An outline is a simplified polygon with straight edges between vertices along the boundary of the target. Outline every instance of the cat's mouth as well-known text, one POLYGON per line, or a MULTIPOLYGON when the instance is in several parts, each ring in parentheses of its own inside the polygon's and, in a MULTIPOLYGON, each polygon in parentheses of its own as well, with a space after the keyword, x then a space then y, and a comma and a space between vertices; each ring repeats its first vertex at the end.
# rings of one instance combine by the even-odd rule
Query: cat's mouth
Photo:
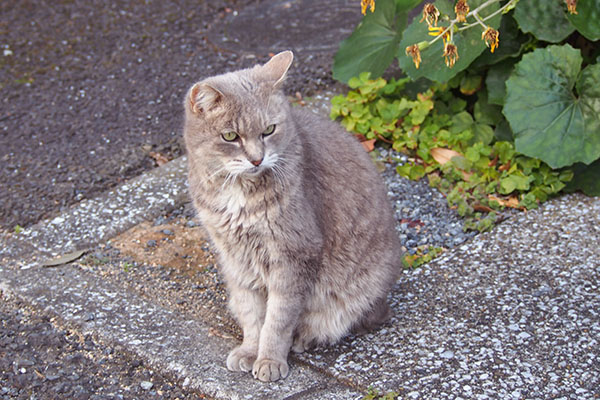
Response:
POLYGON ((263 174, 268 168, 262 164, 261 165, 255 166, 246 170, 243 175, 246 175, 250 177, 255 177, 263 174))

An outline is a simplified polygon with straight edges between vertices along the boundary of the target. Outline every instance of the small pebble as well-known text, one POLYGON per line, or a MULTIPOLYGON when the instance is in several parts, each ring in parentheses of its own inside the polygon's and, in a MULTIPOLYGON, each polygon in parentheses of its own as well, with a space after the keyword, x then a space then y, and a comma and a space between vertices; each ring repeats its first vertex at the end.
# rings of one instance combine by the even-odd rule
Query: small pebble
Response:
POLYGON ((142 381, 140 384, 141 388, 145 390, 149 390, 153 387, 153 383, 148 381, 142 381))

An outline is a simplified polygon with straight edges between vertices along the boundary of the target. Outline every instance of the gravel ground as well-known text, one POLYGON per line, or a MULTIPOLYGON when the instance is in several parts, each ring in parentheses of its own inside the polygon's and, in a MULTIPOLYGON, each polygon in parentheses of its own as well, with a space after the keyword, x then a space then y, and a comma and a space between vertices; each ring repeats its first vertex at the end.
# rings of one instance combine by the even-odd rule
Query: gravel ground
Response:
POLYGON ((81 336, 77 331, 62 327, 55 318, 51 318, 15 299, 4 295, 0 292, 0 399, 71 399, 75 400, 132 399, 193 399, 208 398, 196 393, 182 389, 181 385, 160 373, 146 367, 141 359, 129 357, 125 349, 104 346, 89 335, 81 336))
MULTIPOLYGON (((382 175, 388 188, 388 195, 394 207, 397 221, 397 230, 404 250, 412 254, 422 246, 429 246, 449 249, 461 244, 475 236, 476 232, 464 232, 464 222, 454 210, 450 209, 444 196, 437 190, 430 187, 426 178, 416 181, 411 181, 398 175, 396 171, 397 163, 387 163, 382 175)), ((382 150, 381 155, 397 160, 402 163, 406 156, 390 151, 382 150)))

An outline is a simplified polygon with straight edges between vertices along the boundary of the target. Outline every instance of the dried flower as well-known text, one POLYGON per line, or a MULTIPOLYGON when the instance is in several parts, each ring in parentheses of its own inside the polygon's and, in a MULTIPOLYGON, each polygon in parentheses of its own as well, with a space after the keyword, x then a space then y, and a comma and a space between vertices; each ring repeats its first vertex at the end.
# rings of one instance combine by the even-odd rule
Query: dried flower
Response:
POLYGON ((415 67, 418 69, 421 62, 421 58, 419 46, 418 44, 414 44, 414 45, 406 47, 406 55, 412 57, 414 64, 415 62, 415 67))
POLYGON ((438 18, 440 14, 439 10, 432 4, 428 3, 424 5, 423 12, 423 16, 420 21, 421 23, 424 19, 425 20, 430 28, 433 24, 433 26, 437 26, 438 18))
POLYGON ((455 6, 456 20, 459 22, 466 22, 466 17, 470 10, 470 8, 466 0, 458 0, 455 6))
POLYGON ((443 56, 445 57, 445 62, 448 67, 453 67, 457 59, 459 58, 456 45, 452 44, 454 43, 445 43, 443 56))
POLYGON ((482 40, 485 40, 486 47, 490 47, 490 51, 493 53, 498 46, 499 40, 499 32, 491 27, 487 27, 487 28, 482 34, 482 40))
POLYGON ((361 0, 361 12, 364 16, 366 13, 367 7, 370 7, 370 11, 373 12, 375 11, 375 0, 361 0))
POLYGON ((577 4, 577 0, 565 0, 569 13, 574 14, 578 14, 577 10, 576 9, 577 4))

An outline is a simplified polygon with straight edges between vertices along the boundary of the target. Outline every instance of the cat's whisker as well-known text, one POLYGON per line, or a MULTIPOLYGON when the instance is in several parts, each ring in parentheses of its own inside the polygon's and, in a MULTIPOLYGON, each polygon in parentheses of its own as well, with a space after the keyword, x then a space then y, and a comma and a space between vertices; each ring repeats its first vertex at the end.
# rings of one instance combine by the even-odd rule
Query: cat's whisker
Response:
POLYGON ((282 178, 286 178, 285 177, 290 175, 293 171, 290 165, 285 161, 287 160, 283 157, 279 157, 279 159, 273 164, 272 168, 275 169, 281 174, 282 178))
POLYGON ((230 172, 229 171, 222 185, 221 186, 219 191, 223 191, 226 186, 227 186, 229 182, 233 177, 233 181, 234 183, 236 176, 237 178, 237 174, 230 172))
POLYGON ((277 182, 282 189, 285 189, 286 185, 285 177, 285 173, 278 164, 274 164, 271 168, 275 181, 277 182))
POLYGON ((209 181, 216 176, 221 173, 225 170, 225 166, 222 166, 212 173, 207 177, 205 178, 205 182, 207 182, 209 181))

